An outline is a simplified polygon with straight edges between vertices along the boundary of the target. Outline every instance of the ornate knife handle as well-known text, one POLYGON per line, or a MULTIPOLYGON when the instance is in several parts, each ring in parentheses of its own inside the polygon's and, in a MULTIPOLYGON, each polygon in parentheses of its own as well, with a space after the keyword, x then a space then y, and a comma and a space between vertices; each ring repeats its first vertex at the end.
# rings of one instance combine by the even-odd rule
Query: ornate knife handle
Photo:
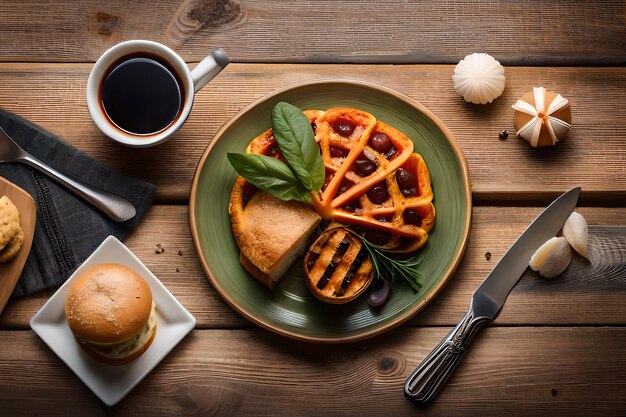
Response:
POLYGON ((419 405, 426 405, 432 401, 459 363, 466 351, 470 342, 479 329, 491 319, 484 317, 476 317, 471 306, 469 311, 465 314, 457 326, 444 338, 407 379, 404 388, 405 396, 413 400, 419 405))

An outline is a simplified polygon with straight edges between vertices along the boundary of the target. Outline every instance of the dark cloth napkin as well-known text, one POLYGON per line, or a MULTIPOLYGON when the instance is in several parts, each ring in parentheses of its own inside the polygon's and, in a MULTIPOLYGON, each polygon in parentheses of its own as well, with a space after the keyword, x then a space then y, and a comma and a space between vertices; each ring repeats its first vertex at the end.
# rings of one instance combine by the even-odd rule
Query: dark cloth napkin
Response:
POLYGON ((74 270, 111 234, 122 240, 127 233, 137 225, 151 204, 155 189, 154 185, 124 175, 98 162, 84 153, 70 146, 38 126, 16 115, 0 109, 0 127, 26 151, 61 172, 80 181, 124 197, 135 206, 137 213, 135 217, 123 223, 116 223, 90 204, 45 175, 20 163, 0 164, 0 175, 28 192, 37 204, 37 220, 32 248, 19 281, 11 297, 17 297, 60 285, 67 280, 74 270))

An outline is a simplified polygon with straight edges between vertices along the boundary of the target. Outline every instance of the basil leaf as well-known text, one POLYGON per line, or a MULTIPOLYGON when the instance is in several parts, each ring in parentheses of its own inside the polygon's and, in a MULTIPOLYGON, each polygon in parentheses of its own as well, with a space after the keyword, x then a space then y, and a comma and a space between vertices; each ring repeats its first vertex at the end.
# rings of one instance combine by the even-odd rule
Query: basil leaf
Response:
POLYGON ((246 154, 228 153, 227 156, 229 161, 234 168, 241 176, 261 190, 267 192, 284 201, 295 200, 307 203, 312 204, 311 196, 308 190, 303 187, 286 164, 276 158, 255 154, 246 154))
POLYGON ((273 134, 280 149, 286 160, 296 177, 308 191, 319 191, 324 183, 325 175, 325 167, 318 146, 315 141, 313 132, 310 122, 301 110, 291 104, 280 102, 274 106, 272 113, 272 124, 273 134))

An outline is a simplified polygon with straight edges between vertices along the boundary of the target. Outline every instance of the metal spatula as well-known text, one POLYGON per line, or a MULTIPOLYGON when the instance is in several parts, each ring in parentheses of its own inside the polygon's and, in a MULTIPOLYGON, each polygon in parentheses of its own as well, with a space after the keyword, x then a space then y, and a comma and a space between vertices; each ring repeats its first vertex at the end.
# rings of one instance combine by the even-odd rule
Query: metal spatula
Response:
POLYGON ((130 202, 119 196, 80 182, 65 175, 39 160, 25 151, 0 128, 0 163, 20 162, 36 169, 57 181, 75 193, 89 202, 116 222, 122 222, 133 218, 136 214, 136 209, 130 202))

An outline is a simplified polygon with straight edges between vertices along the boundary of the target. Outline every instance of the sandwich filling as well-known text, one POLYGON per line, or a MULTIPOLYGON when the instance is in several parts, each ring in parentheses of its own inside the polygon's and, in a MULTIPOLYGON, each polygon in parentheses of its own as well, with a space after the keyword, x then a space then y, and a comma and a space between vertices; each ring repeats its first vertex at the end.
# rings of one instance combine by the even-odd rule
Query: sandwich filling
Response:
POLYGON ((142 349, 145 344, 149 341, 153 333, 156 329, 156 313, 155 304, 153 301, 148 321, 146 324, 137 334, 127 341, 115 344, 104 344, 96 343, 81 339, 82 342, 88 344, 90 348, 99 355, 114 359, 121 359, 132 355, 142 349))

